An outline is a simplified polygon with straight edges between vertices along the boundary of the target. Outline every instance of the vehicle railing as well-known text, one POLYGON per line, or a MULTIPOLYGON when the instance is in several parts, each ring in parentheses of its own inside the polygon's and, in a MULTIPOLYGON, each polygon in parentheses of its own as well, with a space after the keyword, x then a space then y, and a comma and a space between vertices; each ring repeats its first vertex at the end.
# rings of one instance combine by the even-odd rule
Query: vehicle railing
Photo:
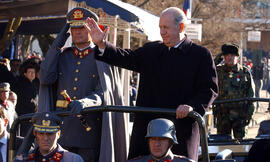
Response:
POLYGON ((217 104, 230 103, 235 102, 239 102, 250 101, 255 102, 259 101, 264 102, 268 102, 270 105, 270 98, 265 98, 251 97, 247 97, 245 98, 240 98, 232 99, 216 100, 214 101, 213 105, 217 104))
MULTIPOLYGON (((81 111, 81 114, 88 114, 92 112, 102 112, 106 111, 117 112, 121 112, 132 113, 130 112, 137 113, 161 113, 163 114, 175 116, 177 110, 173 109, 161 108, 139 107, 123 106, 97 106, 95 107, 90 107, 86 108, 81 111)), ((208 148, 208 144, 206 131, 205 126, 205 122, 201 115, 198 113, 194 111, 193 111, 188 114, 188 117, 190 117, 196 120, 199 126, 200 133, 200 137, 202 152, 202 161, 205 162, 210 162, 207 146, 208 148)), ((30 120, 34 113, 30 113, 32 114, 26 114, 19 117, 14 121, 10 130, 10 134, 9 153, 9 161, 11 162, 15 155, 16 148, 15 147, 16 131, 20 122, 30 120)), ((62 117, 72 115, 67 111, 55 111, 54 113, 59 116, 62 117)))

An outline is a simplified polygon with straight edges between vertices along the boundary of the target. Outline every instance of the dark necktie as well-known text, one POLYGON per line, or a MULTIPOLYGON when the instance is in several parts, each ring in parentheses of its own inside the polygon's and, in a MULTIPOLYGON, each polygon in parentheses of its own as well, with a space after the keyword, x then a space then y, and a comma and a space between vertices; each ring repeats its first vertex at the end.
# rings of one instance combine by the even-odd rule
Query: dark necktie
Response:
POLYGON ((169 51, 170 54, 176 54, 177 52, 177 48, 171 47, 169 51))
MULTIPOLYGON (((4 153, 0 152, 0 162, 3 162, 3 158, 2 154, 4 153)), ((0 141, 0 151, 3 145, 2 141, 1 143, 0 141)))

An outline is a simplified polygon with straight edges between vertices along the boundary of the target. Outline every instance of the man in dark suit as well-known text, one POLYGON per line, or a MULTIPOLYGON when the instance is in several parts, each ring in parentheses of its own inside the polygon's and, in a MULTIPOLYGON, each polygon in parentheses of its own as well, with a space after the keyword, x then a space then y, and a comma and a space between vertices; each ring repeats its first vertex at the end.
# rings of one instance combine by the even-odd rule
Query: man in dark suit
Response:
POLYGON ((177 132, 177 138, 182 142, 181 145, 175 145, 173 149, 174 153, 184 155, 192 159, 197 160, 198 156, 199 134, 198 124, 192 119, 187 116, 190 111, 195 111, 204 116, 205 109, 209 107, 217 96, 218 90, 216 69, 210 51, 206 48, 195 44, 185 35, 184 30, 186 17, 183 11, 175 7, 171 7, 163 11, 161 15, 159 24, 160 32, 163 42, 153 42, 147 43, 143 46, 133 51, 129 49, 125 50, 116 47, 105 41, 108 28, 103 33, 93 19, 88 18, 86 27, 91 35, 93 41, 98 47, 100 54, 96 53, 96 58, 107 63, 135 71, 140 73, 141 78, 139 84, 138 97, 136 106, 174 108, 176 111, 176 118, 171 116, 139 113, 135 114, 135 117, 130 146, 129 158, 149 154, 146 141, 144 139, 146 132, 147 123, 154 118, 163 117, 174 121, 177 132))

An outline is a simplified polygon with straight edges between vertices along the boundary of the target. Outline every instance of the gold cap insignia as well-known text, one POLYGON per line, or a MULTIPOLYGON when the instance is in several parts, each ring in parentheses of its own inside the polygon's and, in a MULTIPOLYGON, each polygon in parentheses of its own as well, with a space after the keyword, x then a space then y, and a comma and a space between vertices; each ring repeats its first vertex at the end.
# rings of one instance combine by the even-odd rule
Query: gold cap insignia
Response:
POLYGON ((45 126, 50 126, 50 120, 42 120, 42 125, 45 126))
POLYGON ((73 16, 75 20, 81 20, 84 16, 83 12, 80 10, 78 9, 73 12, 73 16))

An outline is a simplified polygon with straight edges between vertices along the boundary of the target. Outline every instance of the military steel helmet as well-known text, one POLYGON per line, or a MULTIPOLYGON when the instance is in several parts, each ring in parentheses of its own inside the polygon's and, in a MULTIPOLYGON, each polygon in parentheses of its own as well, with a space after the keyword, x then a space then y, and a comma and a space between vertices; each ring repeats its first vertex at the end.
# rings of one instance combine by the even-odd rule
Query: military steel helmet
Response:
POLYGON ((33 124, 35 132, 36 131, 42 133, 56 133, 60 129, 60 125, 62 122, 62 121, 59 117, 54 114, 50 112, 38 112, 40 113, 35 113, 31 120, 33 124))
POLYGON ((162 137, 171 139, 174 143, 174 144, 178 144, 176 136, 176 132, 175 127, 173 122, 167 119, 162 118, 158 118, 158 119, 151 120, 148 125, 146 138, 155 137, 162 137))
POLYGON ((74 8, 70 11, 68 12, 66 18, 67 16, 67 20, 70 25, 71 28, 82 27, 84 26, 85 22, 85 21, 88 17, 93 18, 97 23, 99 19, 97 15, 93 12, 84 8, 76 7, 77 8, 74 8))
POLYGON ((236 54, 234 55, 239 56, 239 46, 235 44, 231 44, 230 43, 226 44, 223 44, 221 48, 223 56, 224 55, 231 54, 236 54))

